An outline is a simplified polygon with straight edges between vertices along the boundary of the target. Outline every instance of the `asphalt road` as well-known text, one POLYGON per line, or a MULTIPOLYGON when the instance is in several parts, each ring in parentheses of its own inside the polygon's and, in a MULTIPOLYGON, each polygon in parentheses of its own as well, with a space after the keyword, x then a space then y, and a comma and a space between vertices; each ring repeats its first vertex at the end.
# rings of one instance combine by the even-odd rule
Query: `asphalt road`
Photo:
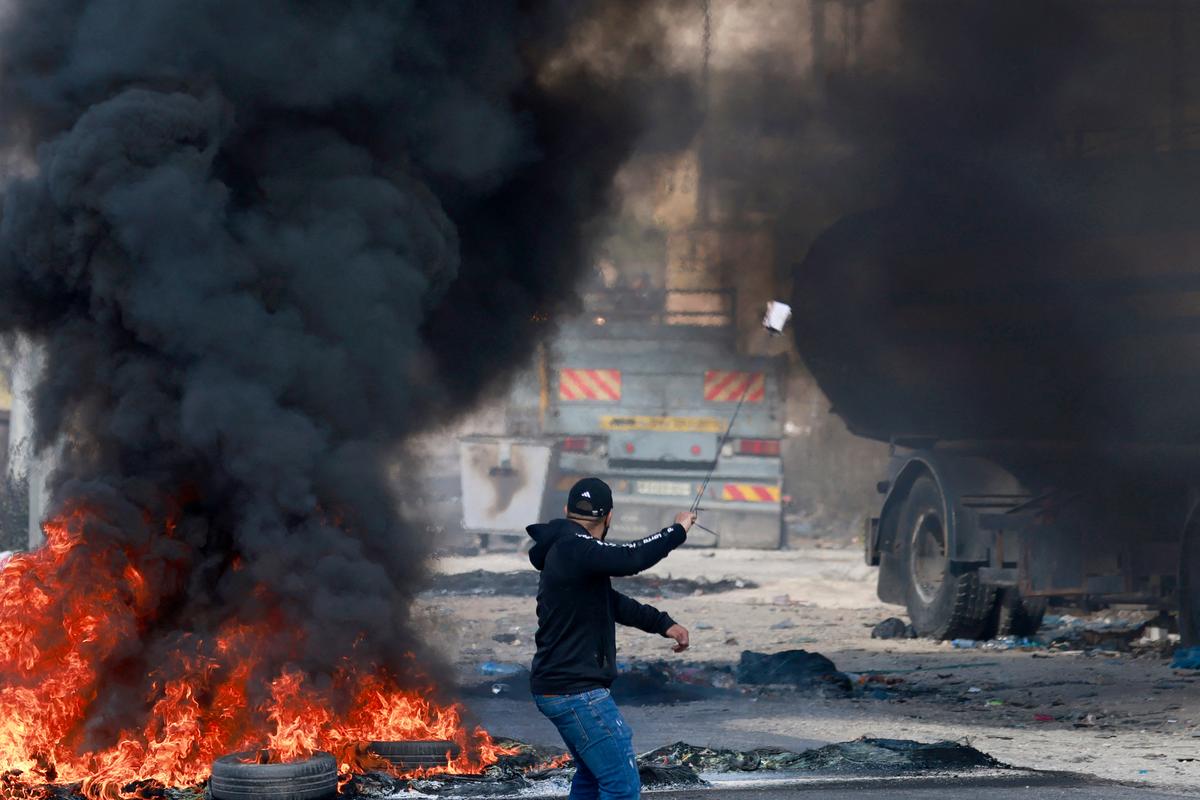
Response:
POLYGON ((749 781, 727 786, 715 785, 701 789, 677 790, 647 793, 650 797, 674 800, 788 800, 795 798, 826 798, 833 800, 959 800, 969 793, 971 800, 1006 800, 1034 798, 1045 800, 1180 800, 1195 798, 1195 794, 1174 793, 1097 781, 1088 781, 1080 777, 1039 773, 1023 773, 1013 776, 854 779, 847 781, 808 780, 789 784, 779 784, 749 781))

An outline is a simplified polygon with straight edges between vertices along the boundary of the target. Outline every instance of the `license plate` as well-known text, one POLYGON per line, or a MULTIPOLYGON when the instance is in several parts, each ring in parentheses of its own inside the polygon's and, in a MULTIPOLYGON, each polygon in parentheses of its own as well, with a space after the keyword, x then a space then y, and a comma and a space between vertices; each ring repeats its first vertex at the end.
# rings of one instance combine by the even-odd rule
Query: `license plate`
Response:
POLYGON ((711 433, 722 433, 726 427, 721 419, 707 417, 636 416, 610 416, 601 416, 601 425, 603 429, 611 431, 645 431, 711 433))
POLYGON ((635 491, 639 494, 646 494, 685 497, 690 497, 692 493, 691 483, 670 481, 644 480, 637 480, 635 484, 635 491))

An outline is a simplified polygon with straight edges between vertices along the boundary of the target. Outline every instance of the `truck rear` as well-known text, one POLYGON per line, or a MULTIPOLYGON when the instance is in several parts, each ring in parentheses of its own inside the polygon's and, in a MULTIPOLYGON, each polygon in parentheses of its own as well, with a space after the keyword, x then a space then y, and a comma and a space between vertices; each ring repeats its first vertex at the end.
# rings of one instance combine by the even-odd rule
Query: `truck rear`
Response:
POLYGON ((563 326, 510 396, 505 433, 497 436, 468 436, 460 440, 464 528, 472 533, 521 535, 530 520, 561 515, 567 491, 578 478, 596 475, 612 486, 616 506, 611 538, 617 541, 638 539, 665 526, 678 511, 688 509, 703 486, 699 523, 688 541, 693 546, 776 548, 781 544, 784 493, 781 448, 784 420, 784 359, 740 354, 736 346, 733 292, 607 291, 585 294, 583 314, 563 326), (739 401, 742 406, 728 438, 722 441, 739 401))
POLYGON ((735 350, 731 324, 710 324, 722 318, 708 310, 641 315, 622 314, 622 297, 611 294, 589 297, 588 313, 561 332, 550 351, 546 377, 545 433, 555 444, 545 512, 558 514, 565 493, 580 476, 597 475, 613 487, 616 510, 611 537, 617 540, 638 538, 666 525, 675 513, 688 508, 702 487, 700 522, 708 531, 696 529, 689 542, 695 544, 729 547, 772 548, 780 547, 784 493, 781 454, 783 427, 783 367, 781 359, 741 355, 735 350), (742 405, 728 439, 721 443, 738 402, 742 405))

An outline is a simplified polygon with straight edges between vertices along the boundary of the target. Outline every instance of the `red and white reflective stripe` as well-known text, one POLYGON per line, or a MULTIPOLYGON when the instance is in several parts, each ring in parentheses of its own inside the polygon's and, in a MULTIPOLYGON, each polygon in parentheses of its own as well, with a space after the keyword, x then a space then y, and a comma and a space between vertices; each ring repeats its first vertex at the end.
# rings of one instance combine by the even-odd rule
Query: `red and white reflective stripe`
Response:
POLYGON ((710 370, 705 372, 704 389, 704 400, 712 402, 737 402, 745 395, 745 402, 758 403, 763 401, 765 394, 765 375, 761 372, 747 372, 723 370, 710 370))
POLYGON ((781 490, 778 486, 754 484, 735 484, 727 483, 722 486, 721 500, 749 502, 781 502, 781 490))
POLYGON ((558 395, 561 401, 586 401, 609 402, 620 400, 622 390, 621 371, 613 369, 560 369, 558 395))

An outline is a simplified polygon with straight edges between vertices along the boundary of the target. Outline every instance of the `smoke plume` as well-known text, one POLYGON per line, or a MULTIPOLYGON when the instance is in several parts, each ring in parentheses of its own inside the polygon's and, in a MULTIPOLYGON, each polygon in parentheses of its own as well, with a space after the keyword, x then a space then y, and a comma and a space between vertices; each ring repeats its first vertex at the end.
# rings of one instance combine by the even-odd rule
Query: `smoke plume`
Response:
MULTIPOLYGON (((151 691, 144 678, 188 636, 203 636, 230 620, 280 620, 264 646, 273 669, 286 662, 314 677, 329 674, 347 652, 402 673, 420 647, 409 632, 408 610, 429 542, 400 519, 384 467, 402 438, 467 407, 527 356, 541 327, 531 320, 568 303, 594 224, 605 211, 611 176, 635 145, 654 88, 669 85, 654 63, 657 21, 637 3, 438 0, 395 2, 51 0, 14 4, 0 37, 0 107, 6 147, 37 159, 32 176, 7 183, 0 223, 0 330, 27 334, 43 346, 46 370, 33 398, 39 447, 61 447, 51 485, 54 514, 83 510, 83 554, 68 568, 80 589, 135 557, 155 599, 154 614, 111 655, 88 717, 92 741, 105 743, 151 691), (572 56, 584 44, 609 60, 572 56)), ((50 598, 45 620, 63 613, 64 598, 50 598)))
POLYGON ((1200 16, 1191 4, 1176 2, 989 2, 985 0, 812 0, 760 34, 769 45, 714 79, 714 115, 709 119, 707 176, 746 187, 730 204, 744 219, 767 218, 775 236, 780 278, 795 277, 796 335, 800 353, 835 407, 855 431, 873 437, 1168 441, 1200 437, 1191 407, 1199 381, 1176 355, 1190 345, 1169 294, 1196 284, 1178 266, 1191 260, 1187 232, 1195 229, 1197 85, 1200 61, 1190 44, 1200 32, 1200 16), (791 24, 808 49, 770 38, 776 28, 791 24), (719 143, 757 141, 758 147, 726 147, 719 143))

